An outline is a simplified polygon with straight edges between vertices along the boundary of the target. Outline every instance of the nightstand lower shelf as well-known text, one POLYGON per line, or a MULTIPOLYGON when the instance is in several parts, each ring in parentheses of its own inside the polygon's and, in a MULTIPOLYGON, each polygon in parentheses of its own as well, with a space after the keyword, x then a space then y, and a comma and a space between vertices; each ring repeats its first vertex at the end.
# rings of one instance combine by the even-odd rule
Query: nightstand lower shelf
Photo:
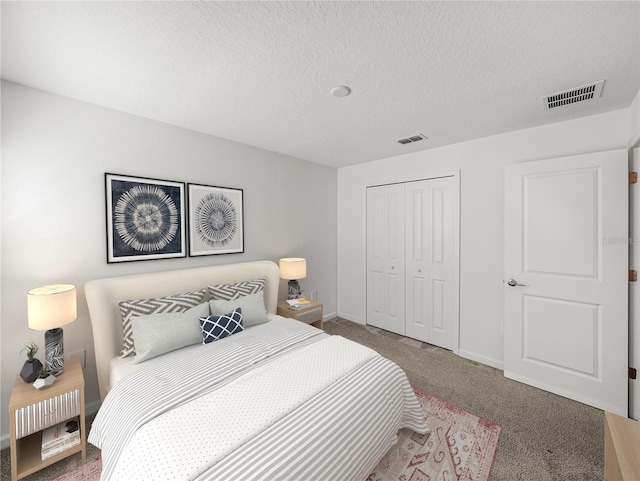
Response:
POLYGON ((17 459, 18 466, 17 479, 23 478, 74 454, 82 452, 84 461, 83 445, 81 443, 45 460, 41 460, 41 450, 42 432, 38 432, 16 441, 17 459))

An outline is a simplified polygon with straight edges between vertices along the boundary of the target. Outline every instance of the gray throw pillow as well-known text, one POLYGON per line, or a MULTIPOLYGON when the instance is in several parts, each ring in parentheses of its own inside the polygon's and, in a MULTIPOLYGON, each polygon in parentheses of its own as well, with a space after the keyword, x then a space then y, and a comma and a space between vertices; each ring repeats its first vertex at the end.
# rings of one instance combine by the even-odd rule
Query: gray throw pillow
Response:
POLYGON ((199 318, 209 316, 209 307, 206 302, 183 312, 159 313, 131 318, 131 324, 136 353, 133 363, 138 363, 177 349, 202 342, 202 332, 200 327, 199 318))
POLYGON ((123 346, 119 357, 124 357, 135 354, 135 349, 131 326, 131 319, 138 316, 160 313, 179 312, 183 312, 193 307, 205 302, 206 289, 193 292, 165 297, 136 300, 128 300, 119 302, 119 305, 122 317, 123 333, 123 346))
POLYGON ((264 293, 261 291, 254 294, 247 295, 234 300, 213 300, 209 301, 210 311, 212 315, 222 315, 231 312, 240 306, 242 313, 242 320, 245 327, 249 327, 253 325, 264 323, 268 321, 267 314, 264 302, 264 293))

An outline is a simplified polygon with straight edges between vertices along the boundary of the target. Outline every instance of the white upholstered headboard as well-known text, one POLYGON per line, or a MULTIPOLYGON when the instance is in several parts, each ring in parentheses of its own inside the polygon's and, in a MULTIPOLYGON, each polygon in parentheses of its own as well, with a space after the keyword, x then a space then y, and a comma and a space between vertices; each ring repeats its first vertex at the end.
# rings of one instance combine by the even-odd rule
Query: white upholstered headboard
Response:
POLYGON ((101 399, 105 397, 109 389, 110 361, 119 354, 122 347, 122 321, 118 303, 123 300, 152 298, 184 293, 204 288, 210 285, 232 283, 266 276, 265 293, 265 305, 268 312, 276 313, 279 282, 279 268, 273 261, 256 261, 249 262, 160 272, 92 280, 86 283, 85 290, 92 326, 97 370, 101 399))

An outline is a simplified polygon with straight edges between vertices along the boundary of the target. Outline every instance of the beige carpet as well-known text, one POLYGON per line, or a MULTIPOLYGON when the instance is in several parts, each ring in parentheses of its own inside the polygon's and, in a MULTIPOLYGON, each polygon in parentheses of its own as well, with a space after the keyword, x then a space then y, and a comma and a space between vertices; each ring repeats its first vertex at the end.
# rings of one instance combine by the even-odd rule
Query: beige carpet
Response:
MULTIPOLYGON (((390 333, 337 318, 324 324, 327 333, 340 335, 370 347, 396 362, 405 370, 412 385, 499 425, 502 429, 498 452, 491 474, 491 481, 601 481, 603 477, 603 439, 604 417, 602 411, 504 378, 501 371, 463 359, 447 351, 390 333)), ((80 464, 80 455, 74 455, 66 460, 26 478, 27 481, 50 481, 64 472, 72 470, 80 464)), ((2 481, 10 479, 9 451, 5 449, 0 453, 2 481)), ((97 449, 88 445, 88 460, 100 453, 97 449)))

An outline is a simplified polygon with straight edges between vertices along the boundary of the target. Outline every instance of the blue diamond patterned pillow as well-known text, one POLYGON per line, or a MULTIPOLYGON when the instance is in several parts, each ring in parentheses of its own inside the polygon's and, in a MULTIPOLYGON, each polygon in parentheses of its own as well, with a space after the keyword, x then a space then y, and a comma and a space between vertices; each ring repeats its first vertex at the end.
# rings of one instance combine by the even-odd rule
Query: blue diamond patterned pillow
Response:
POLYGON ((212 315, 205 318, 202 316, 199 320, 201 326, 203 339, 203 344, 207 344, 239 332, 244 330, 242 319, 242 313, 241 308, 237 308, 233 311, 222 315, 212 315))

